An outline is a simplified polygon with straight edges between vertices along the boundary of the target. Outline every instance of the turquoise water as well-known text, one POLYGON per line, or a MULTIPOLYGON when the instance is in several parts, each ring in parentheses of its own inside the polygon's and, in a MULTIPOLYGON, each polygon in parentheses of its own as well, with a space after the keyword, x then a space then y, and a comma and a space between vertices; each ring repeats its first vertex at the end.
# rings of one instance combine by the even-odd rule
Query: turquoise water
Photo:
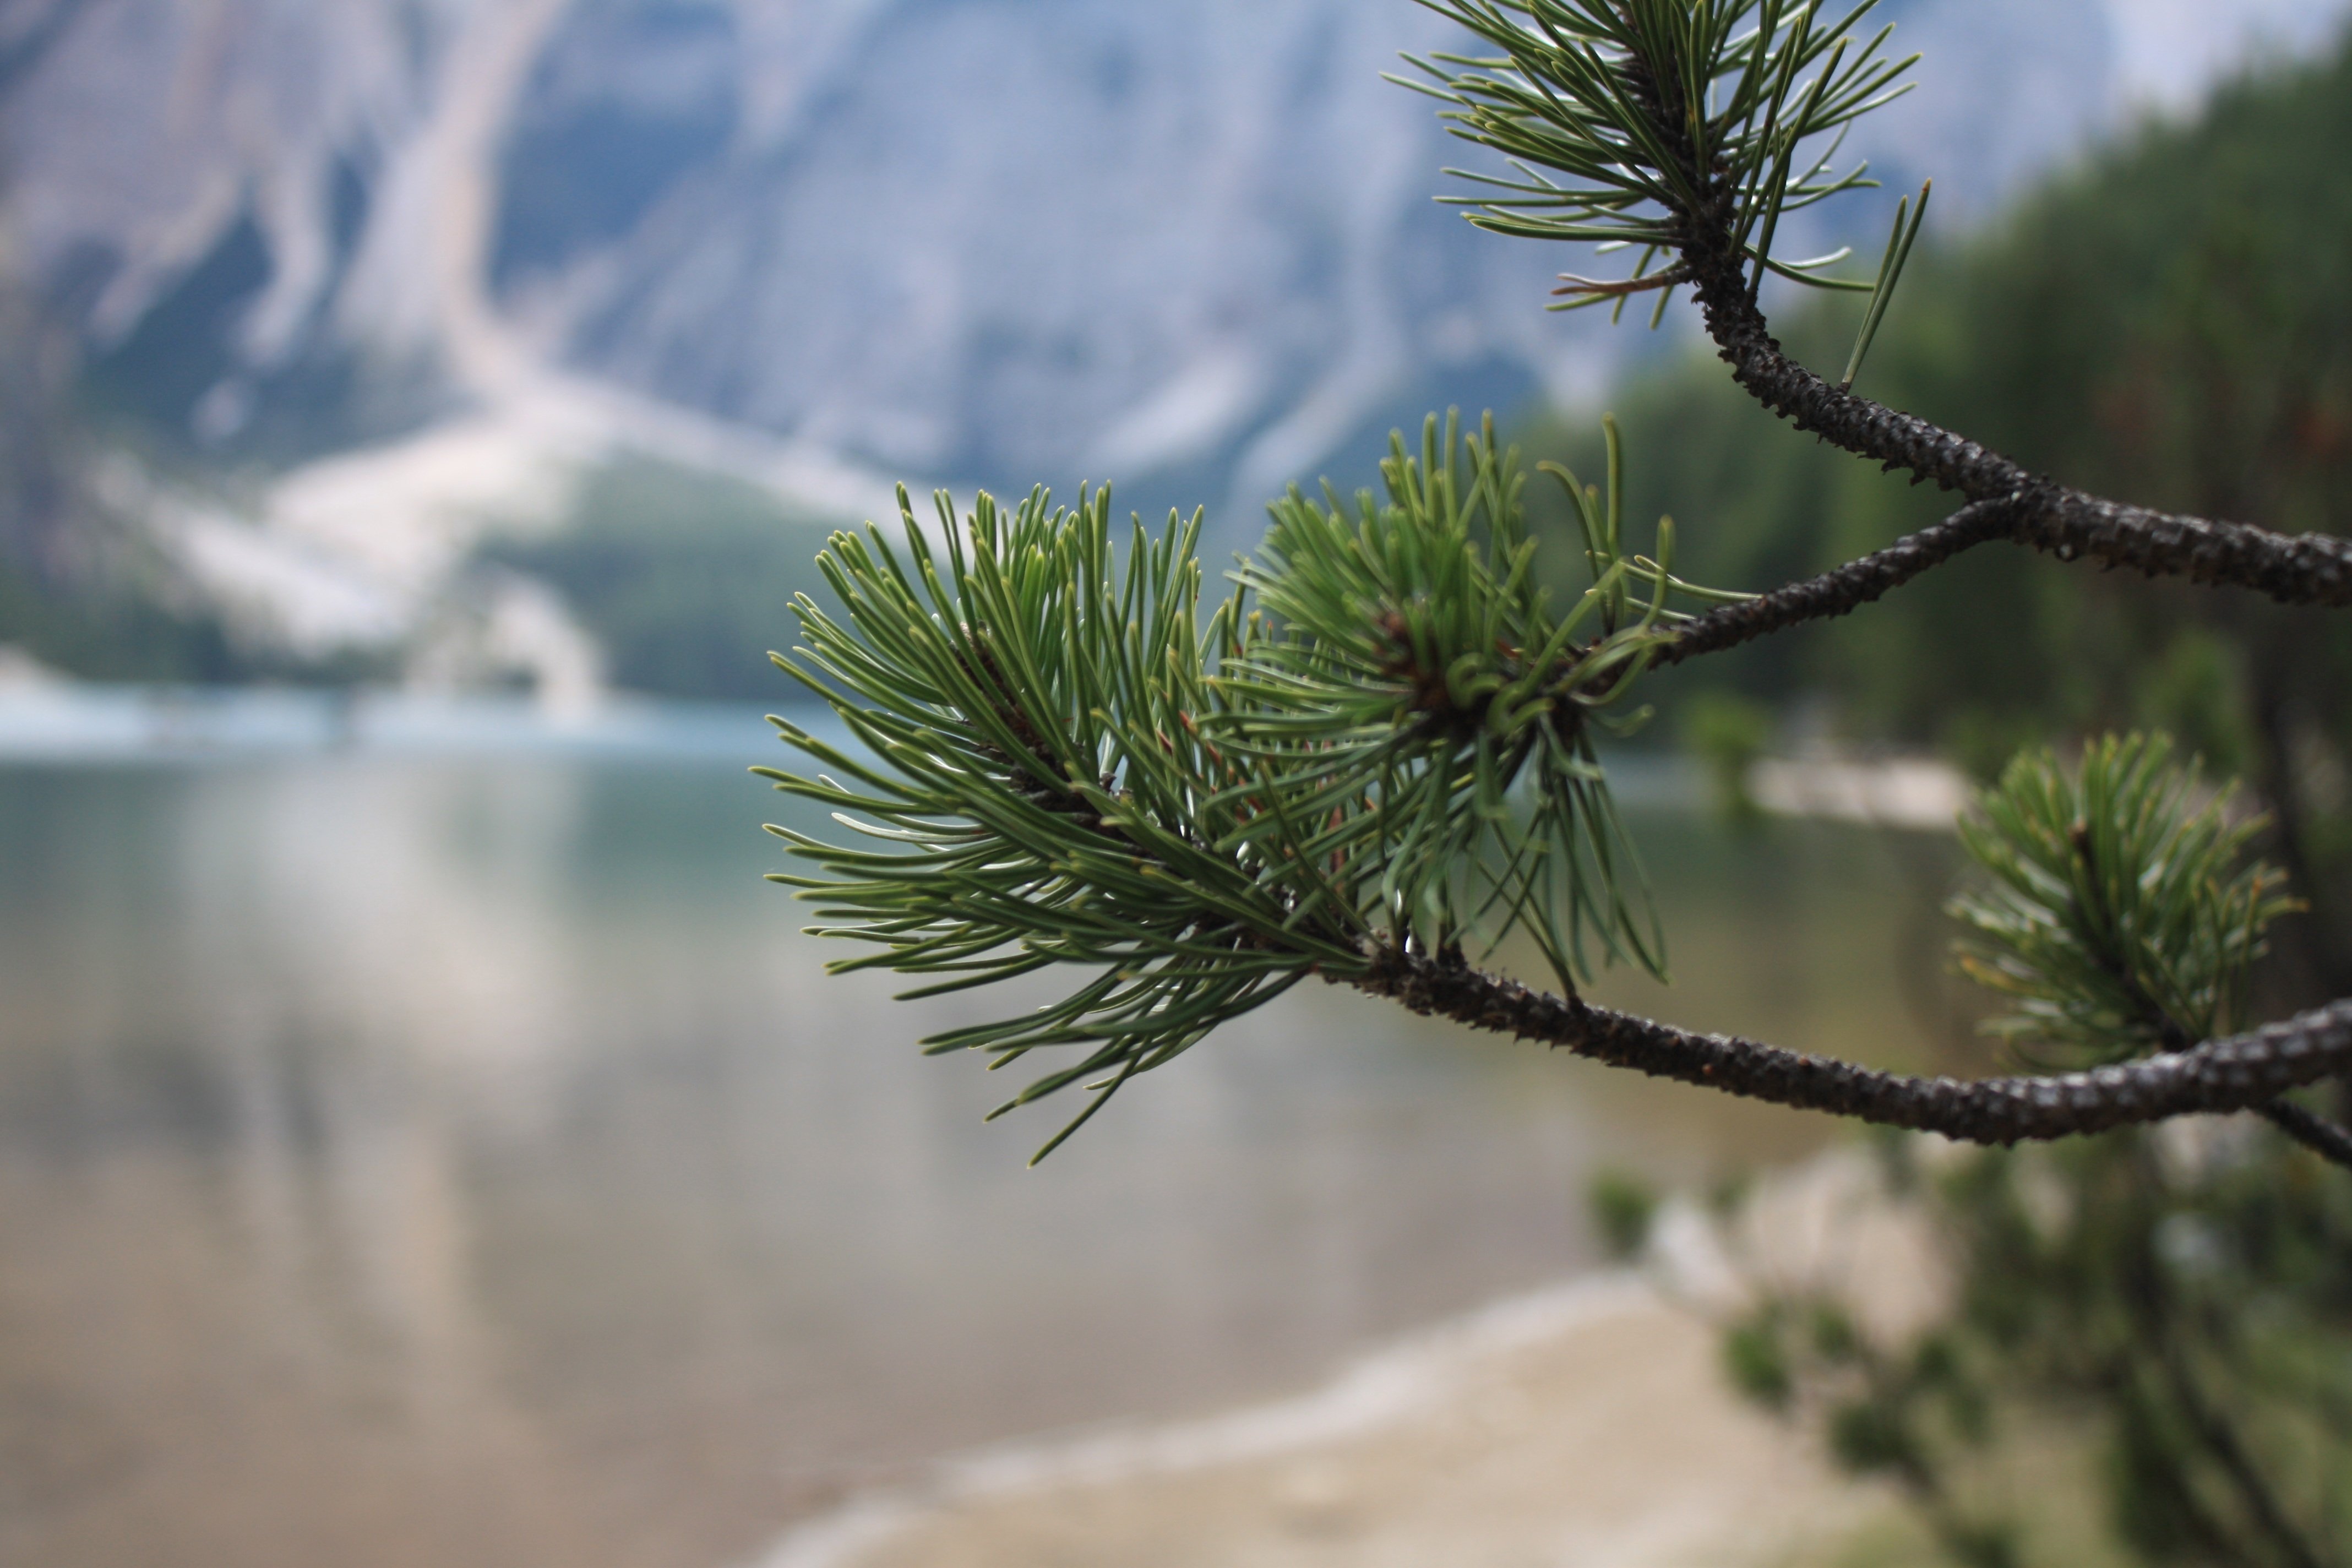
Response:
MULTIPOLYGON (((0 768, 0 1563, 46 1564, 725 1565, 831 1499, 952 1448, 1114 1416, 1196 1411, 1307 1384, 1381 1338, 1592 1263, 1581 1191, 1598 1163, 1692 1183, 1812 1146, 1824 1128, 1452 1030, 1323 986, 1306 987, 1131 1090, 1038 1171, 1024 1167, 1058 1108, 981 1124, 1007 1086, 967 1059, 923 1060, 913 1039, 1013 997, 894 1004, 886 979, 830 979, 791 899, 759 879, 779 858, 757 826, 787 805, 741 773, 761 742, 670 754, 321 754, 0 768)), ((1800 1043, 1899 1058, 1935 1005, 1932 907, 1948 868, 1943 846, 1799 824, 1737 843, 1684 816, 1642 823, 1688 979, 1675 996, 1619 983, 1621 1000, 1800 1043)))

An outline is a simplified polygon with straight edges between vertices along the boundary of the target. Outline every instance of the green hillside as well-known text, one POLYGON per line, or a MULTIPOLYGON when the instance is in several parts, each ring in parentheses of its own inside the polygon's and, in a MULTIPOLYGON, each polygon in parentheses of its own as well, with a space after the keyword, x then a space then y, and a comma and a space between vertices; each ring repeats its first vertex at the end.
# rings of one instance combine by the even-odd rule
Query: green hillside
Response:
POLYGON ((765 491, 741 481, 644 458, 610 461, 587 476, 563 527, 549 536, 496 540, 478 554, 480 563, 524 572, 552 585, 605 650, 612 681, 632 690, 667 696, 789 702, 800 689, 770 664, 767 652, 792 645, 798 626, 789 606, 799 593, 831 600, 815 561, 828 530, 789 511, 765 491))

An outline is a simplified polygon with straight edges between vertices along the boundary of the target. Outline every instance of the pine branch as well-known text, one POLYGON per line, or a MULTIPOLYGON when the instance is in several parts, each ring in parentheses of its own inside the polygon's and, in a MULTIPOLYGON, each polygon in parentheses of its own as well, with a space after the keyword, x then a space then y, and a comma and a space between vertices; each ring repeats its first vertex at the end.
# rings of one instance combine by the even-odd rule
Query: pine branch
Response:
MULTIPOLYGON (((781 788, 834 808, 865 843, 849 847, 778 829, 819 876, 778 876, 824 904, 824 931, 881 949, 838 965, 935 976, 934 994, 1073 964, 1096 973, 1065 1000, 1030 1015, 957 1028, 925 1044, 1012 1061, 1038 1049, 1076 1049, 1005 1108, 1083 1085, 1094 1095, 1064 1138, 1121 1087, 1309 975, 1611 1063, 1746 1096, 1990 1143, 2061 1136, 2184 1113, 2260 1109, 2294 1131, 2312 1130, 2277 1098, 2352 1062, 2352 1000, 2270 1028, 2088 1072, 1965 1084, 1903 1077, 1614 1014, 1476 971, 1461 954, 1462 936, 1528 929, 1568 984, 1584 934, 1655 969, 1659 954, 1584 725, 1684 635, 1712 647, 1857 604, 1997 531, 2005 508, 1981 507, 1822 579, 1681 623, 1661 622, 1672 574, 1625 551, 1614 468, 1608 498, 1572 482, 1595 584, 1559 618, 1535 587, 1511 455, 1432 431, 1419 458, 1391 455, 1389 506, 1321 510, 1294 494, 1242 591, 1198 631, 1196 522, 1114 551, 1106 498, 1057 512, 1041 491, 1009 515, 984 497, 968 518, 941 506, 942 563, 907 511, 903 558, 877 533, 837 536, 823 561, 848 620, 801 605, 806 648, 780 662, 827 699, 867 750, 861 759, 779 721, 782 737, 845 779, 770 773, 781 788), (1244 605, 1262 592, 1280 630, 1244 605)), ((1958 907, 1987 942, 1972 970, 2021 1000, 2018 1028, 2098 1051, 2219 1035, 2270 920, 2291 907, 2272 870, 2234 863, 2255 823, 2231 823, 2149 742, 2095 745, 2077 781, 2045 756, 2021 759, 1965 833, 2002 887, 1958 907)))
POLYGON ((1630 279, 1568 280, 1580 303, 1692 286, 1734 378, 1769 407, 1845 449, 1964 494, 1966 508, 1890 548, 1760 598, 1696 588, 1672 576, 1672 525, 1661 520, 1655 561, 1627 547, 1613 425, 1607 496, 1562 471, 1592 578, 1563 608, 1537 583, 1514 453, 1432 421, 1417 456, 1395 441, 1380 498, 1288 495, 1235 595, 1202 627, 1195 521, 1117 549, 1104 495, 1056 512, 1042 489, 1008 513, 986 497, 963 519, 941 498, 938 558, 902 496, 904 556, 878 534, 837 535, 821 563, 846 618, 799 604, 805 647, 778 662, 830 702, 866 752, 853 756, 780 721, 782 737, 849 782, 773 772, 778 787, 829 807, 863 842, 845 846, 777 829, 817 875, 777 877, 824 904, 822 931, 878 950, 837 965, 936 976, 922 995, 1074 965, 1094 975, 1057 1005, 926 1041, 1011 1062, 1038 1049, 1076 1049, 1011 1104, 1082 1085, 1095 1097, 1064 1138, 1122 1086, 1311 974, 1468 1024, 1724 1091, 1987 1143, 2057 1137, 2189 1113, 2256 1110, 2326 1152, 2352 1141, 2277 1097, 2352 1066, 2352 998, 2248 1034, 2225 1034, 2267 921, 2288 906, 2268 869, 2233 864, 2251 826, 2186 809, 2196 787, 2139 740, 2088 752, 2079 788, 2044 757, 2020 764, 1963 835, 2007 888, 1958 907, 1985 941, 1970 972, 2021 999, 2005 1028, 2099 1052, 2160 1051, 2082 1071, 1966 1083, 1897 1076, 1589 1007, 1573 994, 1590 945, 1664 974, 1663 944, 1591 739, 1648 670, 1858 607, 1987 539, 2259 591, 2287 603, 2352 605, 2352 542, 2147 511, 2054 485, 1974 442, 1849 391, 1917 235, 1921 205, 1900 212, 1874 283, 1844 283, 1770 251, 1780 216, 1865 183, 1801 147, 1886 101, 1907 66, 1836 35, 1874 2, 1824 30, 1810 0, 1426 0, 1506 51, 1504 58, 1422 62, 1458 132, 1513 157, 1523 179, 1486 181, 1473 220, 1499 232, 1643 247, 1630 279), (1783 355, 1755 300, 1767 272, 1872 296, 1844 383, 1835 387, 1783 355), (1570 994, 1546 995, 1471 967, 1461 942, 1528 933, 1570 994))
POLYGON ((2290 1019, 2193 1047, 2077 1073, 1964 1081, 1890 1074, 1733 1037, 1703 1035, 1539 992, 1463 964, 1391 950, 1377 955, 1368 974, 1347 983, 1425 1015, 1549 1045, 1601 1063, 1769 1102, 1990 1145, 2056 1139, 2192 1114, 2262 1110, 2292 1090, 2352 1069, 2352 1000, 2337 1001, 2290 1019))
POLYGON ((1847 253, 1790 262, 1772 253, 1781 216, 1869 184, 1864 164, 1835 169, 1837 145, 1817 154, 1800 150, 1909 90, 1904 78, 1916 59, 1883 57, 1889 26, 1858 45, 1843 34, 1877 4, 1862 0, 1832 26, 1810 0, 1422 0, 1502 53, 1498 58, 1406 57, 1419 76, 1391 79, 1439 100, 1454 134, 1507 157, 1514 177, 1466 175, 1480 190, 1454 200, 1478 226, 1501 234, 1642 247, 1632 276, 1616 281, 1566 276, 1563 310, 1679 285, 1688 275, 1680 266, 1651 271, 1652 259, 1680 248, 1687 237, 1682 215, 1702 205, 1719 214, 1742 264, 1812 287, 1871 291, 1874 286, 1822 273, 1847 253))
POLYGON ((1654 662, 1660 668, 1729 648, 1802 624, 1844 616, 1979 543, 2011 537, 2019 510, 2007 499, 1972 503, 1941 522, 1906 537, 1889 547, 1807 580, 1700 615, 1670 632, 1654 662))
POLYGON ((2285 535, 2251 525, 2157 511, 2059 485, 1957 433, 1840 388, 1787 357, 1723 251, 1728 237, 1714 232, 1694 241, 1685 254, 1710 333, 1738 384, 1771 410, 1840 448, 1959 493, 1973 502, 2007 501, 2014 510, 2003 536, 2065 561, 2088 559, 2156 576, 2179 576, 2196 583, 2248 588, 2283 604, 2333 607, 2352 606, 2352 542, 2325 534, 2285 535))
MULTIPOLYGON (((2181 1054, 2242 1012, 2250 966, 2265 952, 2268 924, 2301 906, 2282 895, 2284 877, 2267 864, 2241 865, 2241 851, 2265 824, 2261 817, 2228 818, 2229 786, 2204 802, 2197 768, 2172 769, 2166 740, 2137 736, 2086 744, 2078 773, 2063 773, 2048 752, 2020 755, 1961 827, 1964 844, 1994 880, 1990 889, 1954 900, 1949 910, 1971 930, 1957 952, 1961 972, 2020 1003, 2017 1013, 1989 1022, 1988 1032, 2095 1062, 2138 1047, 2181 1054)), ((2275 1100, 2252 1109, 2327 1158, 2352 1167, 2352 1135, 2285 1100, 2275 1100)))
POLYGON ((849 843, 774 827, 814 874, 776 875, 820 904, 821 934, 870 945, 834 970, 885 967, 927 978, 923 995, 1052 970, 1091 972, 1062 1002, 1012 1018, 966 1025, 924 1042, 931 1051, 982 1050, 1002 1066, 1038 1050, 1076 1050, 1004 1108, 1083 1085, 1094 1104, 1311 973, 1352 977, 1382 942, 1444 950, 1527 932, 1569 989, 1599 953, 1664 974, 1663 938, 1591 739, 1647 667, 1670 596, 1713 598, 1624 548, 1618 489, 1577 492, 1594 583, 1557 615, 1524 535, 1517 454, 1433 421, 1417 457, 1397 441, 1383 469, 1389 501, 1321 507, 1294 491, 1238 592, 1201 626, 1197 519, 1118 547, 1104 494, 1058 510, 1042 489, 1011 510, 984 496, 961 518, 942 496, 935 535, 917 524, 902 490, 902 547, 874 529, 835 535, 819 561, 842 611, 798 603, 804 645, 776 662, 831 704, 863 752, 846 751, 779 719, 779 735, 825 770, 814 776, 761 769, 781 789, 831 809, 849 843))
POLYGON ((1861 42, 1843 35, 1873 7, 1866 0, 1832 26, 1818 26, 1816 5, 1739 0, 1424 0, 1502 53, 1493 58, 1417 61, 1457 135, 1506 155, 1519 177, 1469 176, 1481 194, 1458 198, 1481 227, 1529 237, 1643 247, 1633 277, 1612 285, 1571 278, 1572 303, 1590 303, 1643 289, 1688 285, 1700 303, 1708 332, 1738 384, 1771 410, 1836 447, 1982 503, 2008 500, 2015 507, 2004 537, 2059 557, 2254 590, 2284 604, 2352 606, 2352 541, 2157 511, 2063 487, 1955 432, 1853 394, 1850 384, 1900 279, 1921 209, 1899 213, 1875 281, 1833 279, 1818 269, 1838 258, 1784 263, 1769 248, 1780 216, 1868 184, 1861 167, 1833 174, 1834 144, 1819 155, 1800 149, 1890 100, 1911 63, 1880 57, 1889 28, 1861 42), (1757 303, 1764 274, 1869 293, 1864 328, 1843 384, 1832 384, 1786 356, 1757 303))
POLYGON ((2063 770, 2049 751, 2021 753, 1958 825, 1962 843, 1985 874, 1985 883, 1948 906, 1968 932, 1957 952, 1961 972, 2015 1003, 2013 1011, 1987 1024, 1988 1031, 2064 1066, 2084 1065, 2141 1050, 2176 1051, 2230 1030, 2242 1016, 2250 967, 2266 952, 2268 926, 2303 906, 2284 894, 2284 875, 2264 863, 2243 864, 2242 853, 2266 819, 2228 811, 2232 785, 2209 795, 2196 766, 2174 767, 2168 738, 2136 735, 2086 742, 2078 767, 2063 770))
MULTIPOLYGON (((1652 667, 1662 668, 1807 624, 1845 616, 1981 543, 2002 541, 2048 549, 2064 558, 2104 558, 2086 533, 2066 533, 2065 542, 2053 547, 2046 517, 2037 512, 2032 497, 2004 496, 1969 503, 1942 521, 1815 576, 1701 614, 1664 634, 1652 667)), ((2257 541, 2242 552, 2238 563, 2259 573, 2300 574, 2305 568, 2273 552, 2270 543, 2257 541)), ((2182 540, 2178 558, 2188 564, 2179 574, 2206 581, 2242 581, 2236 576, 2198 576, 2199 545, 2182 540)), ((2323 535, 2291 542, 2273 533, 2263 540, 2294 547, 2315 540, 2335 551, 2346 542, 2323 535)), ((2170 520, 2203 528, 2238 529, 2193 520, 2170 520)), ((2163 566, 2148 566, 2150 575, 2159 574, 2163 566)))

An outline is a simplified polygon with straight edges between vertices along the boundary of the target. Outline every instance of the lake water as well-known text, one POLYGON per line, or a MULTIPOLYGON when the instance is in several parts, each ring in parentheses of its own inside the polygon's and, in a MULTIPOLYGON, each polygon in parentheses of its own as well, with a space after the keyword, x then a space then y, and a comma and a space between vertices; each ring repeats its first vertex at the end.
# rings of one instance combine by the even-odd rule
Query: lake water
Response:
MULTIPOLYGON (((1380 1339, 1591 1264, 1583 1190, 1600 1164, 1694 1184, 1814 1147, 1826 1126, 1444 1027, 1330 988, 1307 986, 1131 1089, 1042 1168, 1024 1168, 1065 1107, 980 1124, 1008 1086, 970 1059, 924 1060, 912 1040, 1005 996, 893 1004, 887 978, 830 979, 790 897, 759 879, 781 857, 757 826, 791 807, 740 771, 761 746, 751 722, 739 756, 291 754, 235 761, 0 766, 0 1563, 36 1565, 724 1568, 838 1496, 971 1444, 1120 1416, 1188 1414, 1309 1384, 1380 1339)), ((1749 841, 1670 813, 1639 818, 1686 979, 1670 996, 1619 979, 1607 995, 1680 1020, 1888 1061, 1938 1023, 1934 905, 1950 868, 1942 841, 1787 822, 1749 841)))

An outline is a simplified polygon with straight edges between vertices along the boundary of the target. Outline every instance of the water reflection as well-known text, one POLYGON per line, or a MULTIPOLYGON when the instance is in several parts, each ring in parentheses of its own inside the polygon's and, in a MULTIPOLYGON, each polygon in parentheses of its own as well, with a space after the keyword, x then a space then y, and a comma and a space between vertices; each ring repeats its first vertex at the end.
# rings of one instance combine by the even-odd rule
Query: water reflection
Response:
MULTIPOLYGON (((341 758, 231 768, 0 772, 0 1560, 14 1563, 723 1564, 831 1496, 948 1447, 1123 1413, 1197 1410, 1311 1379, 1372 1339, 1575 1268, 1588 1256, 1580 1189, 1602 1159, 1688 1179, 1806 1146, 1820 1128, 1445 1030, 1341 993, 1308 987, 1142 1083, 1037 1173, 1022 1168, 1054 1112, 982 1128, 1005 1085, 964 1062, 923 1062, 907 1043, 1002 997, 889 1004, 887 980, 818 980, 826 945, 796 934, 800 911, 757 877, 774 858, 753 829, 779 804, 730 768, 341 758)), ((1686 821, 1646 827, 1691 982, 1674 1015, 1884 1056, 1904 1023, 1905 931, 1942 876, 1939 847, 1896 848, 1853 831, 1790 827, 1737 852, 1686 821)))

